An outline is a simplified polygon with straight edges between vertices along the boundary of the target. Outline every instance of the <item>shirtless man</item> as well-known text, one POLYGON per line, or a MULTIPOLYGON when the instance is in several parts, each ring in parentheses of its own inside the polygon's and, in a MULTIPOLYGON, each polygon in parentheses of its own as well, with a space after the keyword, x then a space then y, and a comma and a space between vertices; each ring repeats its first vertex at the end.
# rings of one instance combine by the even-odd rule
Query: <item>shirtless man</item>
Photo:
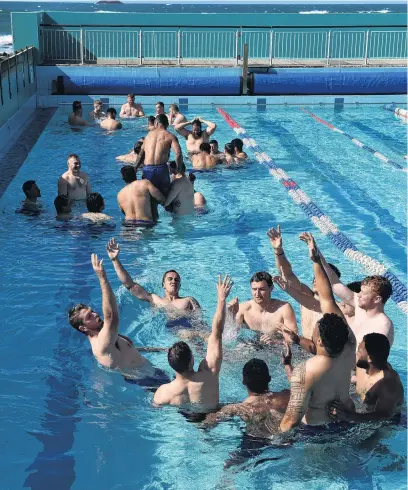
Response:
POLYGON ((87 126, 88 124, 82 117, 83 112, 82 107, 82 105, 80 101, 74 101, 73 104, 73 112, 69 115, 68 119, 68 123, 73 126, 87 126))
POLYGON ((204 208, 206 206, 207 202, 204 196, 201 192, 196 191, 194 187, 194 183, 196 179, 196 177, 194 173, 189 173, 189 179, 193 186, 194 194, 194 207, 200 209, 204 208))
POLYGON ((280 331, 280 324, 284 324, 289 329, 297 334, 297 327, 295 314, 293 309, 289 303, 270 298, 273 290, 273 283, 272 278, 268 272, 257 272, 251 277, 250 282, 252 294, 252 300, 239 304, 238 298, 233 299, 228 305, 228 311, 238 326, 244 326, 252 330, 265 334, 272 335, 280 331))
POLYGON ((68 169, 58 180, 58 195, 67 195, 70 200, 85 200, 91 193, 91 187, 89 177, 86 173, 80 171, 81 163, 79 156, 75 154, 70 154, 67 161, 68 169))
POLYGON ((239 160, 245 160, 249 157, 248 156, 243 150, 243 142, 241 139, 237 138, 231 141, 231 143, 234 149, 235 157, 239 160))
POLYGON ((225 158, 225 154, 219 150, 218 141, 214 139, 213 139, 209 141, 211 149, 211 155, 216 159, 216 163, 218 164, 223 162, 225 158))
POLYGON ((105 206, 104 200, 100 193, 91 193, 88 197, 86 202, 88 211, 88 213, 83 213, 81 216, 82 219, 88 220, 94 223, 102 223, 110 221, 112 218, 108 215, 104 214, 102 211, 104 210, 105 206))
POLYGON ((144 166, 143 173, 146 179, 150 181, 166 198, 170 188, 170 177, 167 163, 169 159, 170 150, 173 150, 178 169, 182 167, 183 159, 181 149, 177 137, 168 131, 168 120, 166 114, 161 114, 156 117, 156 129, 148 133, 144 140, 142 148, 139 157, 137 169, 142 158, 144 158, 144 166))
POLYGON ((74 329, 86 335, 90 343, 94 357, 101 366, 121 372, 125 376, 125 380, 133 381, 145 387, 151 388, 159 385, 168 380, 168 376, 162 371, 156 368, 138 352, 129 338, 118 333, 119 323, 119 315, 115 296, 106 275, 102 262, 96 254, 92 254, 92 265, 101 286, 103 319, 87 305, 79 304, 70 309, 68 315, 69 322, 74 329))
POLYGON ((206 357, 202 360, 197 371, 194 370, 194 357, 190 348, 185 342, 177 342, 169 349, 168 356, 169 364, 176 372, 176 378, 171 382, 160 387, 155 394, 153 401, 154 405, 159 406, 167 405, 188 407, 203 413, 217 409, 219 402, 219 376, 222 360, 222 336, 224 328, 226 313, 226 299, 233 285, 229 276, 225 276, 223 281, 219 275, 217 286, 217 307, 213 319, 211 332, 208 341, 206 357))
POLYGON ((216 128, 216 124, 212 122, 206 121, 200 117, 199 117, 191 121, 187 121, 179 124, 175 126, 175 130, 182 136, 186 139, 186 144, 187 150, 190 155, 197 153, 201 150, 199 150, 201 143, 209 143, 209 137, 215 132, 216 128), (189 124, 193 125, 191 131, 185 129, 189 124), (203 131, 202 128, 202 124, 206 124, 207 128, 203 131))
POLYGON ((122 125, 120 122, 116 120, 116 116, 117 112, 115 108, 109 108, 107 111, 107 117, 101 121, 100 126, 101 128, 109 130, 115 130, 122 129, 122 125))
POLYGON ((165 272, 162 280, 162 284, 164 291, 164 298, 152 293, 148 292, 140 285, 134 282, 119 260, 119 254, 120 250, 119 245, 112 237, 107 246, 108 255, 112 262, 119 279, 124 286, 137 298, 141 300, 149 303, 153 306, 163 308, 170 312, 174 312, 191 313, 201 308, 196 299, 192 297, 180 297, 179 292, 181 285, 181 280, 179 275, 176 271, 172 270, 165 272))
POLYGON ((171 162, 175 164, 173 169, 170 165, 170 171, 175 175, 171 184, 169 193, 166 199, 164 206, 167 207, 171 206, 171 212, 177 215, 183 215, 192 214, 194 211, 194 189, 192 184, 188 177, 185 174, 186 168, 183 162, 180 170, 177 169, 175 162, 171 162))
POLYGON ((224 162, 226 165, 230 165, 234 163, 238 163, 238 159, 235 155, 235 150, 232 144, 230 143, 226 143, 224 149, 224 162))
POLYGON ((128 94, 127 99, 127 103, 126 103, 122 105, 119 117, 124 118, 144 117, 145 116, 143 108, 141 104, 139 103, 135 103, 135 98, 134 94, 128 94))
POLYGON ((22 203, 21 212, 28 212, 28 214, 33 213, 39 213, 41 210, 41 204, 37 202, 37 198, 41 197, 41 192, 39 188, 34 180, 30 180, 23 183, 22 189, 26 197, 22 203))
POLYGON ((280 392, 273 392, 269 390, 269 384, 271 380, 268 367, 264 360, 253 358, 244 365, 242 383, 247 390, 248 396, 242 403, 230 404, 224 406, 217 412, 208 414, 204 422, 204 426, 210 426, 233 417, 239 417, 246 422, 246 433, 254 437, 265 437, 275 434, 279 431, 279 424, 286 410, 289 401, 290 391, 286 389, 280 392))
POLYGON ((94 107, 93 111, 90 111, 88 116, 91 121, 97 121, 102 119, 106 117, 106 115, 103 111, 103 105, 101 101, 99 100, 95 100, 94 103, 94 107))
POLYGON ((131 183, 137 180, 136 172, 134 167, 131 165, 126 165, 121 168, 120 173, 121 171, 122 178, 126 185, 131 183))
POLYGON ((184 115, 180 113, 179 108, 177 104, 171 104, 169 109, 169 113, 168 117, 170 125, 175 126, 179 124, 183 123, 187 121, 187 119, 184 115))
POLYGON ((165 114, 164 105, 164 103, 160 101, 155 104, 155 110, 156 116, 161 114, 165 114))
POLYGON ((211 147, 209 143, 205 143, 205 142, 200 144, 199 148, 200 152, 192 155, 191 158, 192 165, 194 169, 203 170, 210 170, 215 168, 217 161, 215 157, 211 155, 211 147))
POLYGON ((316 355, 296 366, 291 374, 291 391, 290 400, 285 414, 280 425, 281 431, 285 432, 297 426, 302 422, 309 425, 319 425, 332 422, 327 410, 327 404, 335 400, 340 400, 350 412, 354 410, 354 405, 349 394, 351 372, 355 363, 355 351, 356 347, 355 336, 346 323, 343 315, 335 301, 328 278, 322 265, 319 253, 311 233, 303 233, 302 238, 308 245, 310 258, 313 264, 316 286, 319 295, 321 310, 324 316, 316 323, 312 340, 316 349, 316 355))
POLYGON ((143 146, 144 137, 141 137, 135 144, 133 150, 126 154, 117 156, 116 159, 117 160, 127 163, 131 164, 135 164, 138 160, 138 155, 140 154, 142 146, 143 146))
POLYGON ((400 413, 404 398, 404 390, 399 375, 393 370, 391 365, 387 362, 390 350, 390 343, 385 335, 376 333, 365 334, 358 348, 357 355, 357 364, 358 370, 356 390, 362 401, 366 404, 369 411, 364 413, 359 413, 350 411, 340 402, 336 401, 331 404, 329 408, 329 414, 332 418, 352 422, 364 422, 379 421, 392 417, 396 414, 400 413))
POLYGON ((62 221, 67 221, 71 219, 72 217, 71 210, 72 212, 71 206, 71 202, 68 197, 69 196, 60 195, 55 198, 54 203, 54 204, 57 214, 56 219, 62 221))
MULTIPOLYGON (((315 324, 322 316, 319 299, 316 289, 314 280, 311 288, 300 281, 293 271, 290 263, 283 249, 280 225, 276 229, 272 228, 267 232, 272 247, 274 251, 276 267, 282 278, 274 277, 274 281, 280 288, 286 292, 301 305, 301 325, 303 337, 311 339, 315 324)), ((340 272, 333 264, 328 264, 332 268, 335 274, 340 277, 340 272)))
POLYGON ((135 180, 124 187, 118 194, 117 198, 119 207, 125 216, 125 220, 130 224, 135 226, 150 227, 155 225, 156 221, 153 213, 151 200, 154 199, 159 203, 164 204, 165 198, 161 192, 147 179, 136 180, 136 174, 134 174, 135 180))

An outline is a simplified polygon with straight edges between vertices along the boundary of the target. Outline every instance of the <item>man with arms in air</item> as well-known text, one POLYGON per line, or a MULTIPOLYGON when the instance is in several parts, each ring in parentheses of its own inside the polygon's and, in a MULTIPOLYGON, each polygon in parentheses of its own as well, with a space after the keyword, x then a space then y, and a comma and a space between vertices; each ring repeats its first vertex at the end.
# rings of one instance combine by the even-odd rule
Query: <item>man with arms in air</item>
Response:
POLYGON ((191 155, 200 152, 200 147, 201 143, 208 143, 211 135, 215 132, 216 128, 216 124, 210 121, 206 121, 200 117, 199 117, 191 121, 187 121, 179 124, 175 126, 175 130, 182 136, 186 139, 187 152, 191 155), (191 124, 192 126, 191 131, 187 130, 186 127, 191 124), (206 124, 207 128, 203 131, 202 128, 202 124, 206 124))
POLYGON ((257 272, 251 277, 250 282, 252 294, 252 300, 240 304, 237 297, 228 304, 229 313, 233 318, 238 326, 245 326, 252 330, 265 334, 273 334, 279 331, 279 325, 283 324, 289 329, 297 334, 297 327, 295 314, 290 304, 276 299, 272 299, 273 283, 272 278, 268 272, 257 272))
POLYGON ((86 336, 90 343, 94 357, 101 366, 121 372, 127 381, 133 381, 142 386, 150 388, 157 386, 168 380, 168 376, 162 371, 156 368, 138 352, 129 338, 118 333, 119 323, 119 315, 115 296, 108 280, 101 260, 99 260, 96 254, 92 254, 92 266, 99 280, 102 292, 102 303, 103 319, 87 305, 79 304, 70 309, 68 315, 69 321, 72 327, 86 336))
POLYGON ((91 193, 91 187, 88 175, 80 170, 81 166, 81 162, 79 156, 75 154, 70 154, 67 161, 68 169, 58 180, 58 195, 66 195, 71 200, 85 200, 91 193))
POLYGON ((127 99, 127 103, 123 104, 121 108, 120 115, 118 115, 122 118, 126 118, 143 117, 145 116, 143 108, 141 104, 139 103, 135 103, 135 98, 134 94, 128 94, 127 99))
POLYGON ((207 412, 217 409, 219 402, 219 376, 222 360, 222 337, 226 314, 226 299, 233 285, 232 281, 227 274, 223 281, 219 275, 217 286, 217 307, 213 319, 211 332, 208 341, 206 357, 202 360, 197 371, 194 370, 194 357, 190 348, 185 342, 178 342, 169 349, 168 356, 169 364, 176 372, 176 378, 171 382, 160 387, 155 394, 153 402, 156 406, 172 405, 192 408, 198 412, 207 412))
POLYGON ((317 322, 313 332, 313 342, 316 348, 316 355, 308 360, 301 363, 294 368, 290 379, 291 389, 290 400, 285 414, 280 425, 281 431, 285 432, 303 423, 309 425, 320 425, 332 422, 327 410, 328 403, 339 399, 351 412, 355 409, 349 393, 351 373, 355 363, 355 336, 346 323, 343 314, 336 303, 326 274, 321 262, 320 256, 311 233, 305 233, 300 236, 308 244, 310 257, 313 263, 316 285, 319 296, 321 309, 323 314, 322 318, 317 322))

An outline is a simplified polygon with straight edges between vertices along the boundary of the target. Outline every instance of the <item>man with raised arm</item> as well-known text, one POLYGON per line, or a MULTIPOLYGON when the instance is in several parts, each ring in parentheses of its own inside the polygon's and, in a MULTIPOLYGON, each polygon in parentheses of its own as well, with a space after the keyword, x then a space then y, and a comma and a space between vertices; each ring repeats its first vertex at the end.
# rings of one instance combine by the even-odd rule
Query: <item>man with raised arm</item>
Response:
POLYGON ((120 116, 122 118, 126 118, 143 117, 145 116, 143 108, 141 104, 139 103, 135 103, 135 98, 134 94, 130 93, 127 97, 127 102, 121 106, 120 116))
POLYGON ((203 143, 208 143, 211 135, 215 132, 216 128, 216 124, 198 117, 198 118, 175 125, 175 130, 182 136, 186 139, 186 144, 187 150, 190 155, 200 152, 200 145, 203 143), (192 125, 191 131, 186 129, 187 125, 192 125), (202 124, 206 124, 207 128, 203 131, 202 124))
POLYGON ((138 352, 129 338, 118 333, 119 323, 119 315, 116 300, 102 263, 96 254, 92 254, 91 258, 93 268, 99 280, 102 293, 102 303, 103 319, 87 305, 79 304, 70 309, 68 314, 69 322, 74 329, 86 335, 90 343, 94 357, 101 366, 121 372, 127 381, 131 381, 148 388, 156 387, 166 381, 168 377, 164 372, 156 368, 138 352))
MULTIPOLYGON (((290 263, 283 249, 280 225, 276 228, 271 228, 267 233, 274 251, 276 267, 282 277, 275 276, 274 281, 280 288, 286 292, 301 305, 301 325, 303 337, 311 339, 314 327, 316 323, 322 316, 318 293, 316 289, 314 279, 311 288, 300 281, 293 271, 290 263)), ((333 264, 328 264, 340 278, 340 272, 333 264)))
POLYGON ((295 333, 298 331, 297 327, 295 314, 292 307, 289 303, 276 299, 271 298, 273 287, 273 283, 271 275, 267 272, 257 272, 250 278, 250 283, 252 294, 252 300, 239 304, 238 298, 233 299, 228 305, 228 310, 238 326, 244 326, 250 329, 264 334, 268 334, 272 335, 279 331, 280 324, 284 324, 289 329, 295 333))
POLYGON ((179 275, 175 270, 166 271, 163 277, 162 284, 164 291, 164 298, 152 293, 148 292, 140 285, 134 282, 119 260, 119 254, 120 250, 119 245, 113 237, 108 243, 107 248, 108 255, 112 262, 119 279, 124 286, 137 298, 143 301, 149 302, 153 306, 164 308, 173 312, 175 311, 186 313, 191 313, 201 307, 194 297, 180 297, 179 292, 181 285, 181 279, 179 275))
POLYGON ((70 154, 67 161, 68 169, 58 180, 58 195, 66 195, 71 200, 85 200, 91 193, 91 186, 88 174, 81 171, 81 162, 79 156, 75 154, 70 154))
POLYGON ((313 237, 310 233, 303 233, 300 238, 307 243, 314 270, 316 286, 319 296, 321 309, 323 314, 322 318, 317 322, 313 332, 313 342, 316 348, 316 355, 296 366, 293 370, 290 381, 291 387, 291 393, 288 407, 280 425, 281 430, 285 432, 297 426, 302 422, 309 425, 320 425, 332 422, 327 410, 327 404, 335 400, 340 400, 350 412, 354 410, 354 405, 349 393, 351 373, 355 363, 355 336, 346 323, 343 315, 336 303, 326 274, 321 262, 320 256, 313 237))
POLYGON ((404 390, 399 375, 388 362, 388 358, 390 350, 390 343, 385 335, 377 333, 371 333, 365 335, 357 350, 357 375, 356 392, 367 407, 368 411, 361 413, 350 411, 339 401, 333 402, 329 407, 329 415, 335 419, 358 423, 363 422, 381 421, 400 413, 404 398, 404 390))
POLYGON ((170 405, 188 407, 198 412, 208 412, 218 408, 219 400, 219 374, 223 357, 222 346, 222 336, 224 328, 226 313, 226 300, 233 284, 228 274, 223 281, 219 275, 217 286, 217 307, 213 318, 211 335, 209 336, 206 356, 201 362, 197 371, 194 370, 194 356, 189 346, 184 342, 177 342, 168 350, 168 358, 170 366, 176 371, 176 378, 171 382, 160 387, 155 394, 153 402, 156 406, 170 405))

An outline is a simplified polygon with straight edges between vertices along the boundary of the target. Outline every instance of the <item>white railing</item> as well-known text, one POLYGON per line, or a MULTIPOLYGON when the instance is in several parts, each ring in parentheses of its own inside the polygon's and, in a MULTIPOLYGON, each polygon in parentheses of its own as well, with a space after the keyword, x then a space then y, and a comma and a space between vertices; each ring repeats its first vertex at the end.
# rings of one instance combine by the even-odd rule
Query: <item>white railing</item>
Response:
POLYGON ((59 28, 42 26, 40 34, 41 38, 40 50, 43 62, 100 63, 153 64, 162 62, 166 64, 219 63, 238 66, 242 61, 243 45, 247 44, 249 48, 249 63, 273 65, 274 60, 297 61, 305 60, 329 64, 331 60, 360 60, 367 64, 370 59, 404 59, 407 55, 407 31, 335 30, 306 30, 302 31, 275 29, 242 29, 220 28, 196 29, 180 27, 176 28, 157 28, 139 27, 122 29, 110 27, 94 29, 86 28, 59 28))

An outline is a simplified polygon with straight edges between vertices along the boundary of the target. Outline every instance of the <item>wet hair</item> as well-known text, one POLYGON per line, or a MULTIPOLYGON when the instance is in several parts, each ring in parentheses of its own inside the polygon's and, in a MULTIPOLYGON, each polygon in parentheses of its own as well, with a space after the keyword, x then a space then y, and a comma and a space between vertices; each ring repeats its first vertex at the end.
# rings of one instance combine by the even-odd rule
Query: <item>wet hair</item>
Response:
POLYGON ((193 357, 192 352, 189 346, 185 342, 181 341, 176 343, 168 350, 168 360, 169 364, 177 373, 181 374, 187 371, 190 366, 193 357))
POLYGON ((160 107, 164 108, 164 103, 162 101, 158 101, 155 105, 159 105, 160 107))
POLYGON ((30 180, 23 183, 22 189, 26 196, 31 189, 36 183, 34 180, 30 180))
POLYGON ((342 352, 349 336, 348 328, 344 320, 339 315, 332 313, 326 313, 317 323, 321 340, 325 349, 330 357, 334 357, 342 352))
POLYGON ((169 122, 166 114, 160 114, 156 116, 155 121, 157 121, 157 123, 163 125, 166 129, 169 125, 169 122))
POLYGON ((388 358, 390 351, 390 344, 388 339, 385 335, 377 333, 371 333, 364 336, 363 339, 367 353, 371 359, 372 364, 379 369, 386 367, 388 358))
POLYGON ((330 263, 328 263, 328 265, 337 276, 339 278, 341 277, 341 273, 338 268, 334 265, 330 263))
POLYGON ((68 314, 68 318, 69 322, 74 329, 80 332, 85 334, 86 333, 82 331, 78 328, 83 324, 81 320, 79 318, 79 314, 81 310, 90 308, 87 305, 80 303, 69 309, 68 314))
POLYGON ((241 139, 237 138, 231 141, 231 145, 235 148, 240 152, 243 150, 243 141, 241 139))
POLYGON ((109 114, 113 116, 113 118, 115 118, 117 113, 116 109, 111 107, 112 108, 108 108, 106 112, 108 113, 106 114, 109 114))
POLYGON ((122 176, 122 179, 128 184, 137 180, 137 178, 135 169, 136 168, 131 165, 127 165, 122 167, 120 171, 122 176))
POLYGON ((268 367, 265 361, 259 359, 253 358, 246 363, 243 368, 243 383, 251 392, 259 394, 265 393, 269 388, 269 383, 271 380, 268 367))
POLYGON ((179 106, 176 104, 174 103, 169 106, 172 107, 175 111, 179 112, 179 106))
POLYGON ((202 125, 202 124, 200 120, 199 119, 195 119, 192 121, 192 125, 196 125, 200 126, 201 129, 202 125))
POLYGON ((99 100, 95 100, 94 102, 94 106, 96 103, 97 105, 101 105, 102 106, 103 105, 101 100, 97 99, 99 100))
POLYGON ((74 112, 82 108, 82 106, 81 101, 77 100, 75 100, 72 105, 73 112, 74 112))
POLYGON ((194 173, 190 172, 188 176, 191 183, 194 185, 194 183, 196 179, 196 177, 194 173))
POLYGON ((99 213, 102 209, 104 204, 104 200, 101 194, 97 193, 91 193, 88 197, 86 203, 88 211, 91 212, 99 213))
POLYGON ((212 144, 216 144, 218 147, 218 141, 214 139, 213 139, 209 141, 210 146, 212 144))
POLYGON ((167 274, 172 273, 173 273, 177 274, 180 279, 181 279, 179 273, 175 270, 169 270, 165 272, 162 278, 162 286, 164 286, 164 282, 167 275, 167 274))
POLYGON ((200 151, 206 152, 206 153, 210 154, 211 150, 211 147, 209 143, 205 142, 202 142, 199 147, 200 151))
POLYGON ((355 293, 359 293, 361 290, 361 281, 353 281, 355 282, 348 283, 347 286, 349 289, 355 293))
POLYGON ((250 279, 250 283, 266 281, 270 289, 273 285, 273 282, 272 277, 268 272, 262 271, 260 272, 256 272, 250 279))
POLYGON ((80 157, 76 154, 75 153, 71 153, 70 155, 69 153, 67 160, 72 159, 70 158, 74 158, 80 161, 80 157))
POLYGON ((156 117, 152 115, 148 117, 148 124, 154 125, 156 117))
POLYGON ((54 204, 57 214, 62 213, 64 207, 65 207, 69 206, 69 199, 67 195, 59 195, 55 198, 54 203, 54 204))
POLYGON ((390 281, 386 277, 377 275, 376 275, 366 277, 361 283, 361 286, 368 286, 373 292, 381 297, 383 305, 385 304, 392 294, 392 286, 390 281))
POLYGON ((143 145, 144 139, 145 138, 141 138, 135 143, 134 148, 134 152, 135 154, 139 154, 143 145))
POLYGON ((127 96, 128 99, 129 97, 133 99, 135 98, 135 95, 133 93, 129 93, 127 96))
POLYGON ((231 143, 227 143, 224 148, 225 153, 230 154, 228 155, 234 156, 234 148, 232 144, 231 143))

